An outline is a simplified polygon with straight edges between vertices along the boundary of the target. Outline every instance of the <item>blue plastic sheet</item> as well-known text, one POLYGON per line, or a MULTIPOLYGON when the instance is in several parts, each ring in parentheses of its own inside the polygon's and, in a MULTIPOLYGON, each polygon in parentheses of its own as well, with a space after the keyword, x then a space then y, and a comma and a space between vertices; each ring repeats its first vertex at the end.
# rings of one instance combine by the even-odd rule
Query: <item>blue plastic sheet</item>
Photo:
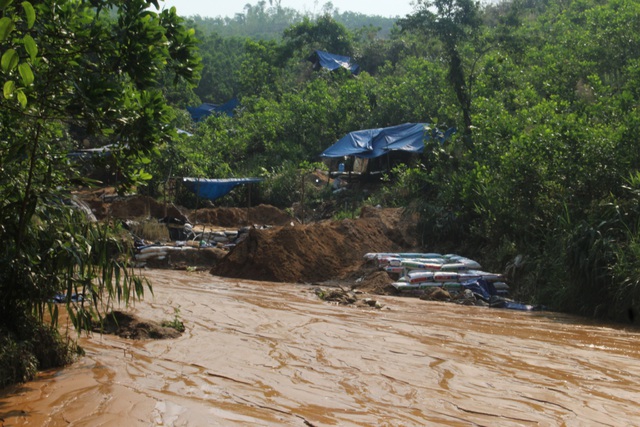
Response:
MULTIPOLYGON (((66 303, 68 298, 67 294, 61 293, 59 293, 54 296, 53 301, 53 302, 58 303, 66 303)), ((84 298, 82 294, 77 294, 75 293, 70 296, 69 301, 72 302, 80 302, 84 300, 84 298)))
POLYGON ((351 63, 351 58, 347 56, 338 55, 319 50, 315 50, 309 57, 308 60, 314 63, 314 69, 324 68, 332 71, 342 68, 349 70, 356 75, 359 71, 359 65, 351 63))
POLYGON ((232 117, 234 113, 235 108, 239 105, 239 101, 235 97, 226 103, 220 105, 216 104, 204 103, 197 107, 186 107, 191 116, 193 120, 197 122, 201 121, 205 119, 209 116, 213 114, 225 114, 232 117))
POLYGON ((335 143, 321 154, 322 157, 333 158, 347 156, 353 156, 363 158, 373 158, 381 156, 392 151, 402 151, 414 153, 422 153, 424 149, 424 142, 430 138, 426 123, 407 123, 399 125, 385 128, 369 129, 350 132, 335 143))
POLYGON ((189 178, 183 178, 183 183, 187 188, 195 193, 200 198, 207 199, 213 201, 224 196, 233 190, 236 186, 246 184, 257 183, 264 180, 261 178, 241 178, 219 179, 189 178))
POLYGON ((475 295, 486 301, 490 301, 491 297, 497 295, 497 291, 495 287, 492 283, 482 279, 465 282, 462 284, 463 288, 471 290, 475 295))

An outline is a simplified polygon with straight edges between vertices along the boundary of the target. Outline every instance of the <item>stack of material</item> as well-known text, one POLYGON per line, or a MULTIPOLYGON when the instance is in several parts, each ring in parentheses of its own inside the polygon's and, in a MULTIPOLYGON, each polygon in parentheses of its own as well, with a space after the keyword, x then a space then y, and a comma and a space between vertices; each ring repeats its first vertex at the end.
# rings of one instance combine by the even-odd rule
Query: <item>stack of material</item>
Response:
POLYGON ((504 277, 500 274, 483 271, 481 265, 476 261, 455 254, 419 253, 367 253, 364 258, 376 261, 379 267, 388 272, 400 275, 399 279, 391 285, 400 291, 440 287, 449 290, 463 290, 467 287, 478 283, 487 284, 498 294, 508 294, 509 286, 504 281, 504 277))
POLYGON ((185 224, 185 231, 187 240, 177 240, 169 244, 155 244, 147 245, 143 240, 137 243, 136 252, 134 256, 134 265, 139 268, 147 266, 148 261, 157 265, 156 261, 165 261, 171 253, 197 250, 203 248, 214 248, 227 249, 237 244, 246 238, 251 227, 243 227, 238 230, 204 230, 200 232, 196 232, 190 224, 185 224))
POLYGON ((138 248, 137 252, 134 257, 136 267, 144 267, 149 260, 163 261, 172 251, 183 251, 198 250, 195 247, 179 245, 178 246, 158 245, 149 245, 138 248))
POLYGON ((210 229, 203 230, 199 232, 192 228, 191 228, 187 234, 187 240, 191 241, 204 242, 207 247, 216 246, 214 247, 227 248, 233 246, 245 239, 252 228, 256 228, 260 229, 267 228, 271 226, 262 226, 255 225, 251 226, 245 226, 237 230, 219 229, 216 230, 210 229))

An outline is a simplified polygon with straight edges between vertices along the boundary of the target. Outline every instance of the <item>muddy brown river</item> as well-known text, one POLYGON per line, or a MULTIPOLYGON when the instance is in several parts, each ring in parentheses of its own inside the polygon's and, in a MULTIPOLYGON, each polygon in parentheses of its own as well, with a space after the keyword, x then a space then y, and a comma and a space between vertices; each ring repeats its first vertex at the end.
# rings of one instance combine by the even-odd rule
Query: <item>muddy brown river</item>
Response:
POLYGON ((640 426, 640 331, 592 323, 577 318, 546 312, 521 312, 424 301, 413 298, 375 296, 385 307, 379 310, 333 305, 318 299, 310 286, 226 280, 204 273, 152 270, 147 273, 155 292, 131 308, 139 317, 155 320, 171 320, 177 308, 187 330, 180 339, 134 341, 98 334, 80 339, 87 355, 65 370, 44 373, 35 381, 1 391, 0 398, 0 426, 476 426, 640 426))

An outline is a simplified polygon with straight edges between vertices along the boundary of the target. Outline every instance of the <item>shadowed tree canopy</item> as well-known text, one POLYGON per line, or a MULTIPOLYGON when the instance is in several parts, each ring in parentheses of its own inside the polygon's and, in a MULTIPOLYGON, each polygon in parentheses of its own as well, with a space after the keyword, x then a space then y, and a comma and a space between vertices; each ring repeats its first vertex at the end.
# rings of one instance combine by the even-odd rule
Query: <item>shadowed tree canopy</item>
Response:
POLYGON ((301 23, 293 25, 284 32, 285 51, 291 55, 297 52, 302 56, 307 55, 317 49, 344 56, 353 56, 353 42, 351 34, 344 25, 337 22, 329 15, 323 15, 314 22, 306 16, 301 23))
POLYGON ((174 8, 158 12, 158 1, 130 0, 95 0, 91 1, 45 0, 35 2, 0 1, 0 81, 3 91, 0 101, 0 262, 0 338, 6 330, 10 335, 17 331, 25 318, 35 315, 41 321, 55 294, 65 293, 72 320, 79 327, 89 327, 92 316, 104 309, 102 302, 124 300, 142 293, 142 281, 130 275, 126 259, 117 256, 120 242, 109 227, 92 223, 74 203, 70 192, 79 183, 86 183, 78 167, 68 156, 69 152, 84 145, 109 143, 120 185, 140 183, 149 177, 144 168, 159 145, 176 135, 170 123, 173 114, 159 86, 161 80, 192 85, 199 79, 200 62, 194 30, 188 30, 174 8), (71 302, 71 294, 82 293, 85 299, 71 302))
POLYGON ((471 97, 469 83, 469 78, 464 69, 462 54, 460 50, 461 44, 475 37, 481 24, 480 9, 479 2, 471 0, 417 0, 418 12, 399 21, 399 25, 406 30, 421 32, 428 37, 437 39, 442 43, 443 59, 449 64, 448 78, 457 97, 463 115, 464 125, 464 136, 468 147, 471 147, 471 132, 472 128, 471 105, 471 97))

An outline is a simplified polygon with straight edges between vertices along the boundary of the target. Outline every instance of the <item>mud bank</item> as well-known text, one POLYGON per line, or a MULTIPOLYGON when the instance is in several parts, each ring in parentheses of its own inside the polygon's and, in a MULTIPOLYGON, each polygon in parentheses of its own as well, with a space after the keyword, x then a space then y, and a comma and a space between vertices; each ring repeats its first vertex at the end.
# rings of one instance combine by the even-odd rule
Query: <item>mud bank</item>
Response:
POLYGON ((81 339, 88 355, 66 370, 45 373, 36 381, 3 390, 0 396, 0 426, 64 426, 187 426, 421 426, 428 425, 573 426, 596 425, 627 426, 637 423, 640 375, 640 332, 590 323, 568 316, 542 312, 527 313, 464 306, 391 296, 375 296, 384 306, 381 310, 334 305, 318 300, 311 286, 226 279, 203 273, 190 273, 183 271, 147 270, 155 292, 129 310, 141 317, 158 321, 172 318, 178 313, 187 330, 180 337, 168 340, 130 340, 98 334, 81 339))

